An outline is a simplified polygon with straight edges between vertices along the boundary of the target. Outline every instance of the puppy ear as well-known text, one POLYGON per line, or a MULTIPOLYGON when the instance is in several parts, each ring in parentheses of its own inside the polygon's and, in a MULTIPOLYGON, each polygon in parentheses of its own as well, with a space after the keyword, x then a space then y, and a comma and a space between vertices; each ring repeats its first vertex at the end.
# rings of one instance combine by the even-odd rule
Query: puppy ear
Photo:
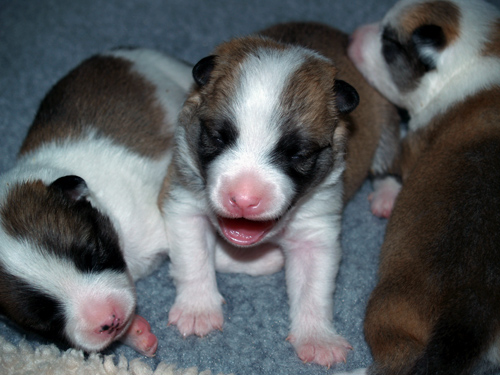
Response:
POLYGON ((414 30, 411 37, 411 40, 414 45, 420 59, 428 71, 436 68, 437 55, 446 45, 446 37, 441 27, 436 25, 423 25, 414 30))
POLYGON ((351 85, 346 82, 342 80, 335 80, 334 88, 336 96, 336 101, 337 107, 340 113, 346 114, 351 112, 358 106, 359 102, 359 96, 356 90, 351 85))
POLYGON ((69 175, 67 176, 61 177, 51 183, 50 187, 58 190, 62 192, 66 196, 71 199, 77 201, 83 199, 88 196, 88 188, 86 182, 80 177, 73 175, 69 175))
POLYGON ((215 61, 216 55, 211 55, 202 59, 193 67, 192 74, 195 81, 199 86, 203 86, 209 81, 211 72, 215 66, 215 61))

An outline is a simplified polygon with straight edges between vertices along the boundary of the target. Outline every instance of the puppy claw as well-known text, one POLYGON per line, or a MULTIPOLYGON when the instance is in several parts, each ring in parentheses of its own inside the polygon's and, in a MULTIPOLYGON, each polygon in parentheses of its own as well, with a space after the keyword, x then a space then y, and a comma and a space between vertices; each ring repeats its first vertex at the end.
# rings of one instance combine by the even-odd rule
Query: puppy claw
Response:
POLYGON ((219 330, 222 331, 223 321, 223 317, 222 310, 219 306, 216 308, 197 311, 174 304, 169 314, 169 324, 177 326, 183 337, 186 337, 193 334, 198 336, 203 337, 215 330, 219 330))
POLYGON ((319 364, 329 368, 337 363, 346 362, 347 360, 347 354, 349 350, 352 350, 352 346, 340 336, 336 335, 332 335, 331 337, 321 337, 323 338, 314 337, 302 340, 297 340, 294 344, 291 340, 299 357, 304 363, 310 362, 319 364))

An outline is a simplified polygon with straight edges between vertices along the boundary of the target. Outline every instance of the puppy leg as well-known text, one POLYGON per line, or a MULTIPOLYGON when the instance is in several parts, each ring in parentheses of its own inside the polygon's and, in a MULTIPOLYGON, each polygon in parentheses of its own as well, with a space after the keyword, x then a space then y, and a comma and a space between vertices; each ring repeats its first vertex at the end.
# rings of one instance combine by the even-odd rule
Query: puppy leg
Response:
POLYGON ((388 176, 383 178, 377 177, 373 179, 373 184, 374 192, 369 195, 368 197, 373 215, 383 218, 389 218, 391 214, 397 197, 401 189, 401 184, 394 176, 388 176))
POLYGON ((151 327, 149 323, 143 317, 136 315, 127 331, 124 335, 120 340, 122 342, 126 345, 131 347, 143 355, 148 357, 152 357, 155 355, 158 345, 158 341, 155 335, 151 331, 151 327))
POLYGON ((398 178, 387 174, 390 172, 397 173, 395 164, 398 157, 400 136, 399 126, 400 118, 394 113, 388 110, 388 116, 385 127, 382 130, 381 135, 377 149, 375 153, 371 168, 371 172, 373 176, 373 184, 374 192, 368 198, 371 204, 371 210, 374 215, 378 217, 389 218, 391 213, 397 196, 401 188, 401 184, 398 178))
POLYGON ((216 270, 220 272, 235 273, 245 273, 253 276, 273 274, 282 269, 284 264, 284 254, 278 246, 266 243, 251 249, 239 249, 225 242, 217 241, 215 256, 216 270))
POLYGON ((191 214, 185 210, 181 213, 184 207, 177 201, 172 200, 166 211, 168 235, 171 244, 169 253, 171 262, 170 270, 176 286, 177 294, 174 304, 169 313, 169 324, 175 324, 183 336, 194 334, 204 336, 215 329, 222 330, 223 320, 222 305, 223 299, 218 290, 216 285, 214 252, 215 242, 215 234, 211 225, 205 216, 191 214))
POLYGON ((332 325, 333 305, 332 297, 335 279, 338 270, 341 253, 339 239, 340 217, 329 217, 321 222, 315 220, 316 228, 309 227, 303 222, 290 232, 295 233, 289 237, 284 244, 284 248, 286 256, 286 275, 290 306, 291 327, 289 339, 295 348, 300 359, 306 362, 314 362, 328 367, 336 363, 346 361, 348 350, 352 349, 348 342, 336 333, 332 325), (338 224, 332 229, 331 221, 338 224))

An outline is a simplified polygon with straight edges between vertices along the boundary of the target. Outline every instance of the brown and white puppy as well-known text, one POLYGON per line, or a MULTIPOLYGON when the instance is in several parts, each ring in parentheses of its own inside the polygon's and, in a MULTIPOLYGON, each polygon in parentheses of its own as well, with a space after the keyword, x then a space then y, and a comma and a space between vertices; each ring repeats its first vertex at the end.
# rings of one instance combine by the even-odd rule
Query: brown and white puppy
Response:
MULTIPOLYGON (((339 236, 343 204, 366 178, 383 131, 387 140, 397 130, 398 118, 394 108, 364 81, 346 55, 347 36, 334 29, 318 24, 292 23, 274 26, 253 36, 232 40, 217 47, 212 55, 201 60, 193 69, 196 85, 191 92, 181 113, 177 130, 170 194, 165 206, 170 245, 171 273, 177 286, 177 296, 169 315, 169 322, 176 325, 183 335, 195 334, 201 336, 223 326, 222 297, 216 286, 215 269, 220 269, 220 258, 224 257, 224 270, 260 274, 274 272, 282 267, 284 252, 291 318, 290 340, 302 360, 329 366, 345 359, 350 346, 332 327, 333 314, 332 295, 341 256, 339 236), (239 259, 255 252, 262 256, 262 245, 272 244, 266 255, 271 260, 256 264, 239 259), (214 250, 219 235, 226 240, 223 251, 214 250), (346 138, 350 139, 347 145, 347 168, 345 162, 346 138)), ((380 149, 375 166, 379 168, 392 158, 380 149)))
POLYGON ((191 67, 153 51, 138 49, 112 51, 86 60, 56 84, 45 97, 23 144, 15 167, 0 177, 0 311, 25 329, 32 330, 54 340, 60 340, 87 351, 100 351, 119 338, 149 357, 155 353, 157 342, 146 320, 134 314, 136 302, 134 281, 149 272, 162 252, 167 250, 166 234, 158 200, 166 170, 171 159, 174 124, 192 81, 191 67))
POLYGON ((349 55, 367 79, 393 102, 410 111, 409 132, 402 145, 398 168, 402 177, 403 187, 395 203, 382 249, 378 284, 370 298, 366 314, 365 335, 374 357, 374 363, 368 370, 368 374, 471 374, 474 366, 484 357, 499 363, 500 302, 500 13, 491 4, 478 0, 407 0, 397 3, 380 24, 363 27, 355 32, 349 50, 349 55))

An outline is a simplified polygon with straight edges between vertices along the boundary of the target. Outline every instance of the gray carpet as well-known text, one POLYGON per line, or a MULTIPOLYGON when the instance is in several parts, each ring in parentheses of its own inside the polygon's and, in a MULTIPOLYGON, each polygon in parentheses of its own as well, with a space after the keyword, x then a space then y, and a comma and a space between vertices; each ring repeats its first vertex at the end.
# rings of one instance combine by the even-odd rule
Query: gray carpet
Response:
MULTIPOLYGON (((389 0, 263 0, 247 1, 225 0, 100 0, 79 1, 65 0, 0 0, 0 127, 1 141, 0 173, 12 167, 23 137, 44 94, 59 78, 85 58, 97 52, 118 46, 139 46, 155 48, 194 64, 220 42, 256 31, 274 23, 292 20, 312 20, 327 23, 350 33, 360 24, 378 20, 395 1, 389 0)), ((334 320, 336 328, 354 347, 346 363, 329 370, 317 365, 304 364, 297 358, 291 345, 286 340, 289 321, 284 272, 264 277, 218 274, 218 285, 227 302, 224 308, 225 323, 223 332, 213 333, 204 338, 189 337, 183 340, 175 327, 167 327, 167 313, 174 300, 175 290, 168 276, 166 263, 150 277, 138 283, 138 310, 151 324, 160 342, 156 358, 147 360, 152 366, 161 361, 173 363, 182 368, 196 366, 201 370, 240 374, 321 374, 353 369, 369 365, 371 358, 362 333, 362 320, 368 296, 375 283, 378 255, 386 222, 371 215, 367 200, 371 187, 368 181, 347 207, 343 224, 343 239, 344 255, 337 283, 334 320)), ((4 319, 0 317, 0 333, 15 344, 25 336, 36 345, 43 342, 31 335, 19 332, 4 319)), ((107 353, 124 354, 129 360, 139 355, 123 345, 114 345, 107 353)))

